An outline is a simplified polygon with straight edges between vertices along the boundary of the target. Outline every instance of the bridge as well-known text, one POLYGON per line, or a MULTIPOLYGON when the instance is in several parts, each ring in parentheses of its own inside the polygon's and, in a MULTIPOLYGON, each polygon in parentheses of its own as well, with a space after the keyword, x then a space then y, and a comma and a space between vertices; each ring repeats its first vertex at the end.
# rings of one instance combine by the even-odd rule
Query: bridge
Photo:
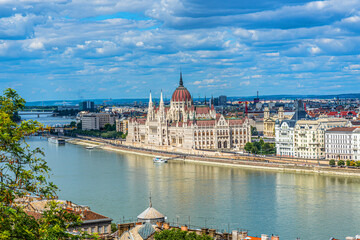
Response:
POLYGON ((21 116, 30 115, 38 115, 36 116, 40 117, 40 115, 57 116, 55 115, 57 114, 52 111, 41 111, 43 112, 35 111, 21 111, 17 113, 21 116))

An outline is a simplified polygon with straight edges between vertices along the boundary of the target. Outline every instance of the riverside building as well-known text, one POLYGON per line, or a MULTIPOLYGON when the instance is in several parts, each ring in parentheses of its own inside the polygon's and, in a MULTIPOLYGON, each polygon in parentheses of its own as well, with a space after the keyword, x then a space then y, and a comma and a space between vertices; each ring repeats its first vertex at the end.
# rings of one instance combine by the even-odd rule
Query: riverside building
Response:
POLYGON ((88 113, 81 116, 82 128, 82 130, 99 130, 105 127, 106 124, 114 125, 115 123, 115 115, 111 113, 88 113))
POLYGON ((275 135, 276 151, 278 156, 319 159, 325 158, 325 131, 337 127, 343 127, 349 124, 349 120, 338 118, 326 118, 314 119, 308 115, 301 100, 297 101, 297 109, 291 120, 276 121, 275 128, 275 135))
POLYGON ((325 144, 326 159, 331 160, 329 159, 340 160, 352 160, 356 161, 360 160, 360 129, 355 127, 338 127, 327 130, 325 134, 325 144))
POLYGON ((126 141, 129 143, 162 146, 169 146, 178 147, 186 149, 243 149, 246 143, 251 141, 251 131, 249 121, 247 117, 241 118, 225 118, 223 114, 216 113, 213 105, 210 106, 194 105, 190 92, 184 86, 181 72, 180 74, 180 80, 178 88, 174 91, 169 106, 164 105, 162 93, 161 94, 159 106, 157 106, 153 103, 151 93, 150 94, 147 117, 145 118, 130 118, 128 125, 128 135, 126 141))

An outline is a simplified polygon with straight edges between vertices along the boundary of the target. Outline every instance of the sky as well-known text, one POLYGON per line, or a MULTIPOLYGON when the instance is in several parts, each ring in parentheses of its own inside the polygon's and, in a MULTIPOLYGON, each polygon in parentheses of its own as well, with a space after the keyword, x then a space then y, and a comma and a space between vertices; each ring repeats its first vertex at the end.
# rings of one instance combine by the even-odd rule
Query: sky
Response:
POLYGON ((178 84, 180 68, 183 74, 184 84, 195 97, 226 95, 231 96, 254 96, 257 90, 263 95, 286 94, 325 94, 358 93, 360 86, 360 0, 332 0, 326 1, 282 0, 150 0, 0 0, 0 92, 11 86, 28 101, 110 98, 147 98, 151 89, 155 98, 161 91, 169 98, 178 84))

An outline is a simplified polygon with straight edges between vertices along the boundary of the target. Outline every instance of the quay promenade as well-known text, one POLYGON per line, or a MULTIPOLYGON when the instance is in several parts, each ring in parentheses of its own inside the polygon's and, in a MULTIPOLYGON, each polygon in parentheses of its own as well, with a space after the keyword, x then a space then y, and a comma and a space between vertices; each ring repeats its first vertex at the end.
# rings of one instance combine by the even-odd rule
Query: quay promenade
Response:
POLYGON ((107 140, 99 138, 79 136, 70 140, 68 140, 70 143, 84 145, 97 146, 100 148, 107 150, 130 152, 136 154, 152 156, 161 156, 168 157, 176 161, 181 161, 196 162, 206 164, 224 165, 228 166, 274 170, 308 173, 314 173, 323 174, 353 176, 360 177, 360 169, 340 167, 330 167, 327 160, 304 159, 296 158, 268 156, 258 156, 227 152, 214 152, 197 150, 192 153, 185 153, 178 151, 166 151, 162 149, 157 149, 153 146, 149 146, 149 148, 141 148, 141 147, 124 144, 123 141, 115 140, 107 140))

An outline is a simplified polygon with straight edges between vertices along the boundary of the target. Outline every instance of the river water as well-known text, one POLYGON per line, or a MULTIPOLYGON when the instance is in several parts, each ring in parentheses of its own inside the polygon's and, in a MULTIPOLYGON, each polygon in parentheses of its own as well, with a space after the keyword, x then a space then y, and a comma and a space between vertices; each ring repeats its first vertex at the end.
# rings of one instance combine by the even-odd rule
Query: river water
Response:
POLYGON ((252 236, 258 236, 262 233, 279 235, 281 239, 328 239, 333 236, 344 240, 346 236, 354 236, 360 232, 359 224, 360 208, 360 179, 345 177, 284 173, 270 171, 214 166, 174 161, 161 165, 153 164, 152 158, 132 154, 107 151, 99 149, 89 150, 82 146, 69 144, 57 146, 40 137, 33 137, 29 139, 30 146, 43 148, 49 165, 52 169, 52 180, 60 187, 59 198, 73 201, 78 204, 89 205, 91 209, 111 218, 118 223, 124 219, 134 218, 149 206, 149 195, 151 191, 153 207, 167 216, 169 222, 182 223, 194 225, 223 230, 247 229, 252 236))

